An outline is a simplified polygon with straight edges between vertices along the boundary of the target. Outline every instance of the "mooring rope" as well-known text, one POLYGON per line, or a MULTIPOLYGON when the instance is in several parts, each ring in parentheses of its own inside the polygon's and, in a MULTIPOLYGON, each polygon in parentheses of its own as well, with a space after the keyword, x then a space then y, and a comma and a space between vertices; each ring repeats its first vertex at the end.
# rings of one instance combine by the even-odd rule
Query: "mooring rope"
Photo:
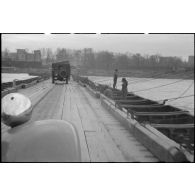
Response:
POLYGON ((178 80, 170 83, 157 86, 149 88, 139 90, 133 91, 131 92, 136 92, 145 91, 153 89, 162 87, 170 85, 181 82, 186 81, 184 80, 189 78, 188 76, 187 78, 178 80))
MULTIPOLYGON (((135 81, 135 82, 130 82, 129 84, 133 85, 132 84, 142 83, 142 82, 147 82, 153 80, 159 79, 158 77, 154 77, 150 79, 144 79, 144 80, 141 80, 137 82, 135 81)), ((168 72, 161 75, 157 75, 157 76, 168 75, 171 74, 172 72, 168 72)), ((174 75, 179 75, 181 76, 186 73, 182 73, 182 74, 181 73, 178 73, 174 75), (180 74, 181 74, 181 75, 180 74)))
POLYGON ((185 98, 194 96, 194 94, 189 95, 180 97, 179 96, 177 97, 165 99, 159 100, 156 101, 160 102, 164 101, 162 102, 164 103, 168 101, 176 101, 174 100, 185 98))

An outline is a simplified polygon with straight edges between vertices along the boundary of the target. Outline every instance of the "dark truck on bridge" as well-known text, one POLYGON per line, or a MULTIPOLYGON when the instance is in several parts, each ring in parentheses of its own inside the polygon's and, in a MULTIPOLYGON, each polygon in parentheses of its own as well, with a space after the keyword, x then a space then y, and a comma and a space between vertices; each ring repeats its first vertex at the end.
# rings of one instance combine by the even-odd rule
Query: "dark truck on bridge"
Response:
POLYGON ((66 84, 68 84, 68 80, 70 79, 70 65, 69 61, 64 61, 60 62, 52 63, 52 83, 57 83, 54 81, 66 81, 66 84))

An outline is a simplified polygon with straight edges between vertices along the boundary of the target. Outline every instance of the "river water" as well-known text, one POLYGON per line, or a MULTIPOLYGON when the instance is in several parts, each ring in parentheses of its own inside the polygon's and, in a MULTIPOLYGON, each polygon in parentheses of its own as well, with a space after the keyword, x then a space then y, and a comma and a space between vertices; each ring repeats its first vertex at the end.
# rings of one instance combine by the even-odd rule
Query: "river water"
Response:
MULTIPOLYGON (((161 100, 165 99, 174 98, 182 95, 183 96, 194 95, 194 80, 170 79, 161 79, 143 78, 139 78, 127 77, 128 83, 129 83, 128 87, 128 91, 131 92, 131 91, 140 96, 153 100, 161 100), (149 89, 154 87, 157 87, 153 89, 149 89), (182 93, 186 90, 185 94, 182 93), (165 86, 160 86, 162 85, 167 85, 165 86), (139 91, 139 90, 143 90, 144 91, 139 91), (169 85, 166 84, 171 84, 169 85), (133 91, 138 91, 136 92, 133 91)), ((187 110, 193 115, 194 115, 194 96, 190 96, 190 97, 183 98, 166 102, 166 104, 169 104, 176 107, 187 110)), ((110 77, 89 76, 88 78, 91 80, 101 84, 107 84, 111 86, 112 86, 113 82, 113 78, 111 77, 110 77)), ((121 79, 123 78, 118 78, 117 87, 119 89, 121 89, 121 84, 122 86, 121 79)))
POLYGON ((2 78, 2 83, 10 82, 14 82, 12 81, 16 79, 19 80, 27 80, 28 79, 38 77, 36 76, 30 76, 29 74, 25 73, 18 74, 12 73, 14 74, 10 73, 3 73, 1 74, 2 78))

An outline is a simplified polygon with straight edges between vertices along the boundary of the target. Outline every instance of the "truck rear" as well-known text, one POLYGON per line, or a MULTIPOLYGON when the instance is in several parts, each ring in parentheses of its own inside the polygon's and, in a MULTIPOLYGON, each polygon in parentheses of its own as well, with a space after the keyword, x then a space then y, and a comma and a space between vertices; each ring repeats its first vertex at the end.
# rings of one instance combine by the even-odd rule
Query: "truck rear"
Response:
POLYGON ((66 81, 66 84, 68 84, 68 80, 70 79, 70 65, 69 61, 61 61, 63 62, 52 63, 52 83, 56 83, 56 81, 66 81))

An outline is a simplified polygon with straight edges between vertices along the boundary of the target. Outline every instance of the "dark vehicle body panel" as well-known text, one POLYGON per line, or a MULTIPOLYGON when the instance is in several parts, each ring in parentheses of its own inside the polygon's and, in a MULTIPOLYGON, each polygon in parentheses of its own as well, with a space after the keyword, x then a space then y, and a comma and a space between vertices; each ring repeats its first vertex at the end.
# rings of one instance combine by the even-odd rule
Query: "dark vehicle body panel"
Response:
POLYGON ((68 81, 70 78, 70 74, 71 70, 69 61, 61 61, 63 62, 52 63, 52 83, 56 83, 54 82, 58 80, 61 81, 66 81, 67 84, 68 82, 68 81))

